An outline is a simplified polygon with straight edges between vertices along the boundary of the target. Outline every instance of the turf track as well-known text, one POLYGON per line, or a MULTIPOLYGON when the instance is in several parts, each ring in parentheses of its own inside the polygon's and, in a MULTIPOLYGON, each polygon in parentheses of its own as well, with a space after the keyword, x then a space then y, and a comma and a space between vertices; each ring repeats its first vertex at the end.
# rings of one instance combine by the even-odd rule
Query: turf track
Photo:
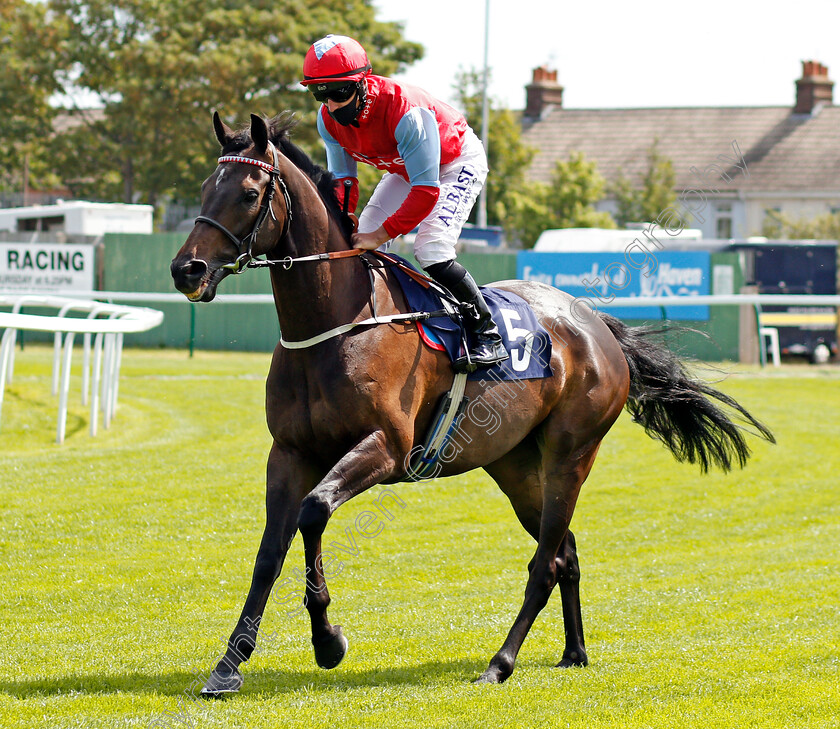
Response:
MULTIPOLYGON (((532 543, 515 521, 508 503, 482 471, 458 478, 393 487, 406 504, 374 539, 358 539, 358 556, 344 556, 342 570, 331 582, 331 620, 342 625, 351 643, 346 661, 331 673, 316 669, 309 644, 308 621, 290 603, 270 602, 258 654, 246 665, 244 693, 226 702, 194 702, 188 694, 221 653, 244 599, 263 518, 262 481, 268 442, 262 408, 266 355, 198 353, 191 361, 184 352, 125 351, 119 411, 112 428, 91 440, 75 374, 67 443, 54 445, 56 404, 49 392, 49 350, 32 346, 18 354, 15 382, 7 388, 0 429, 0 629, 5 669, 0 676, 1 727, 537 727, 808 727, 837 727, 840 708, 840 374, 836 368, 789 367, 760 371, 735 367, 721 386, 775 430, 778 446, 753 441, 754 457, 744 472, 705 476, 679 463, 624 416, 606 439, 572 521, 581 557, 583 612, 591 665, 587 669, 555 670, 563 646, 559 599, 552 599, 527 639, 514 676, 503 686, 471 685, 502 641, 520 604, 532 543)), ((324 541, 342 541, 374 494, 365 494, 339 510, 324 541)), ((283 577, 303 564, 296 540, 283 577)))

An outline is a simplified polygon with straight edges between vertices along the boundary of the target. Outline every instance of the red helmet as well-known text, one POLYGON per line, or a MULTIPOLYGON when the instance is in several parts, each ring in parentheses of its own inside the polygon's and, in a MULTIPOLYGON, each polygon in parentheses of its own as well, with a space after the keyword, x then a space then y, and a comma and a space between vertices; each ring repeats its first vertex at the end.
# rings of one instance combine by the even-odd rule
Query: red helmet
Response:
POLYGON ((314 83, 358 82, 371 72, 371 65, 364 49, 358 42, 349 37, 331 34, 313 43, 305 57, 303 67, 304 78, 300 84, 307 86, 314 83))

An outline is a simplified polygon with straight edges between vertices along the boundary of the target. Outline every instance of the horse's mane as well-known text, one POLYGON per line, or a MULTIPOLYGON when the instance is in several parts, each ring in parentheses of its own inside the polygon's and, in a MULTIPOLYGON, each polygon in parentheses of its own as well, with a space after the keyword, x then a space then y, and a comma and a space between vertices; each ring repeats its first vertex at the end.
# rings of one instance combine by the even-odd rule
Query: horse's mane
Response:
MULTIPOLYGON (((306 153, 291 141, 290 134, 299 121, 292 113, 284 112, 267 121, 270 140, 291 162, 314 182, 330 213, 338 220, 342 220, 341 211, 333 190, 335 179, 332 173, 312 161, 306 153)), ((223 155, 240 152, 251 146, 250 127, 245 127, 237 131, 222 151, 223 155)))

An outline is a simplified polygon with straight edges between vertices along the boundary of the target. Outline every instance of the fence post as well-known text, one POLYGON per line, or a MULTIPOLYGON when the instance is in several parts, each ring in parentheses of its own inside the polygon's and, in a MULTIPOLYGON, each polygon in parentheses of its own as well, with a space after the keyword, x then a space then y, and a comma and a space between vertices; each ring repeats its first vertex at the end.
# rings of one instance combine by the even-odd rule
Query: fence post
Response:
MULTIPOLYGON (((750 304, 739 305, 739 362, 746 364, 758 364, 760 360, 758 329, 754 305, 750 304)), ((745 286, 740 289, 740 294, 757 294, 757 286, 745 286)))
POLYGON ((189 357, 193 359, 194 353, 195 341, 196 319, 196 304, 190 304, 190 322, 189 345, 189 357))

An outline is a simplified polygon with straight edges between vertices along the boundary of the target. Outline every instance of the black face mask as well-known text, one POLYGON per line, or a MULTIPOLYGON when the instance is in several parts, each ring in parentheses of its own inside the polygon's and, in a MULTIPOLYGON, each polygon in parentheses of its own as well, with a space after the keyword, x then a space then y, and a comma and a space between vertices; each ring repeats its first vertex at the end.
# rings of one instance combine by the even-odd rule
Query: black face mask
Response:
POLYGON ((344 126, 348 126, 353 125, 357 127, 359 126, 356 120, 360 110, 358 94, 351 102, 333 112, 329 110, 329 115, 338 123, 344 126))

